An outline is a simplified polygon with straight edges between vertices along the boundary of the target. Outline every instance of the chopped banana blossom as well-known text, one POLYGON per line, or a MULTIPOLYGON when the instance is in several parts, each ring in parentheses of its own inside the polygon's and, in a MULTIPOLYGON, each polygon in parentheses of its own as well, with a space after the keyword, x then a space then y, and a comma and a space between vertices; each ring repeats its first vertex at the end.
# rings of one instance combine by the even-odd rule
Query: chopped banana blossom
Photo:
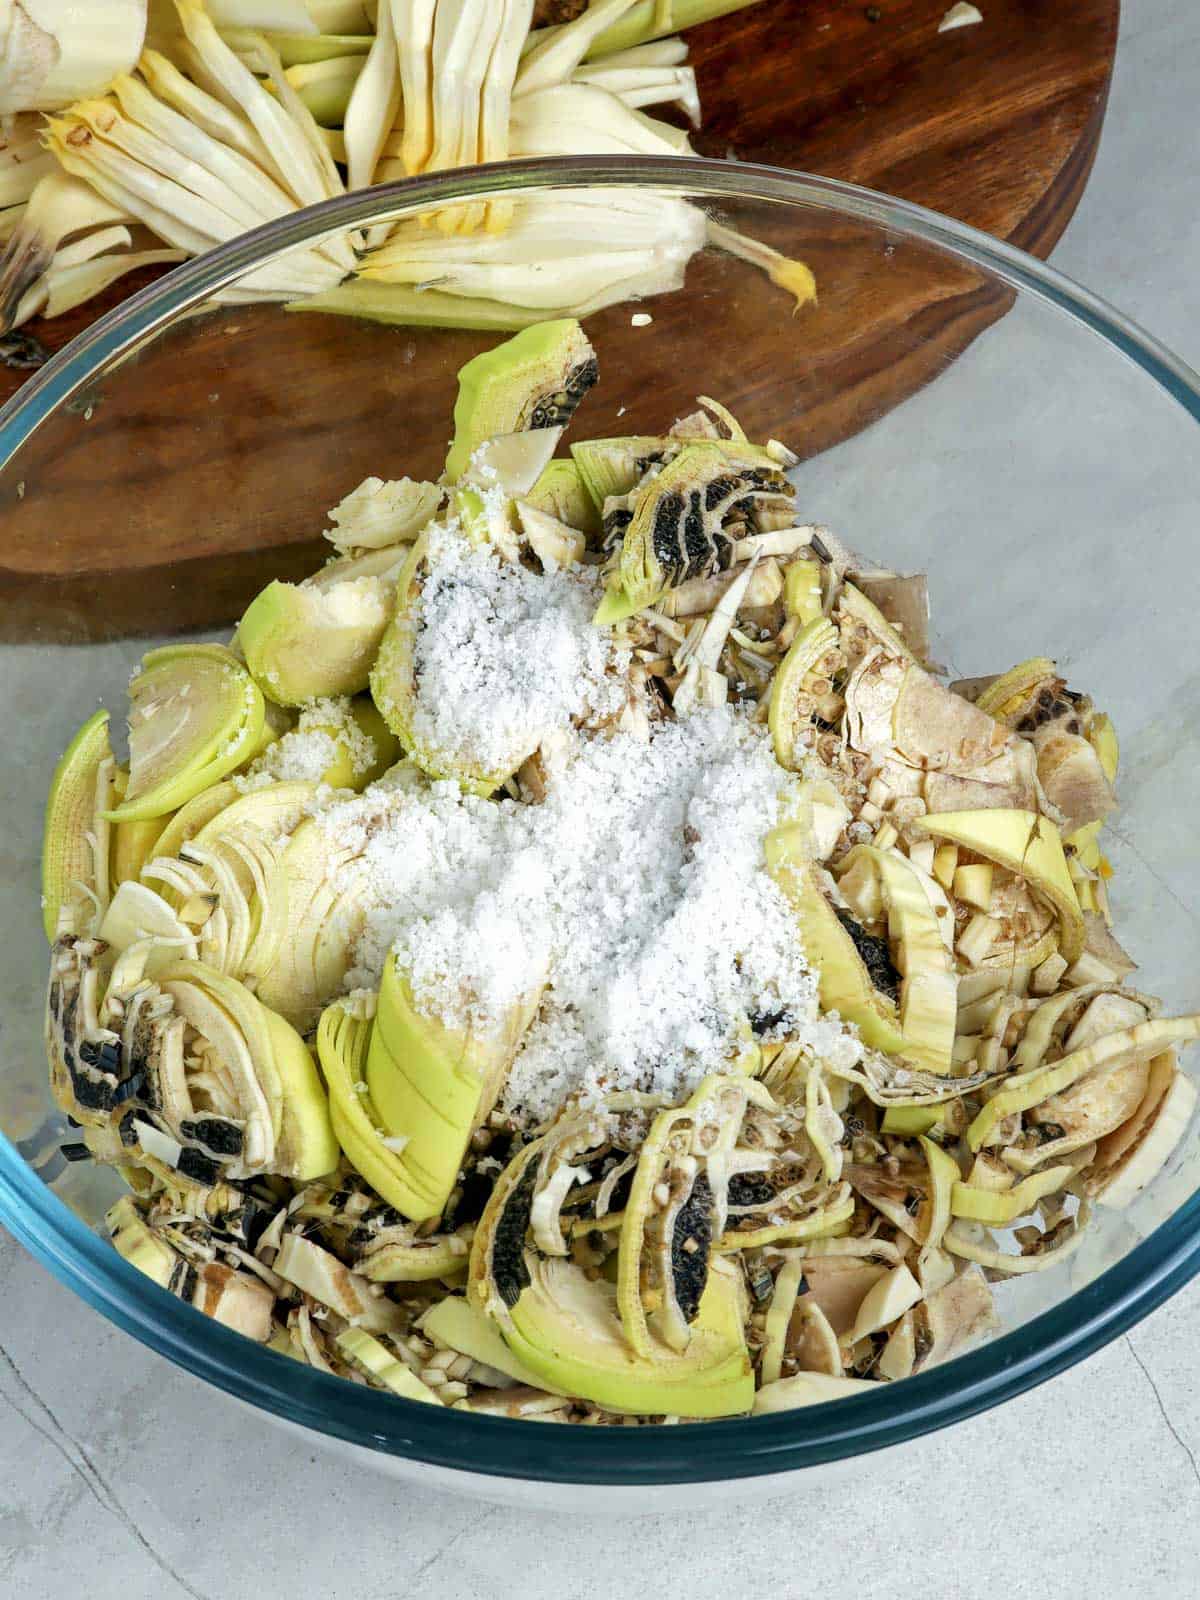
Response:
POLYGON ((601 588, 580 572, 533 574, 519 563, 506 561, 493 546, 477 547, 459 526, 435 524, 427 531, 419 596, 403 611, 396 624, 411 634, 412 671, 411 706, 400 733, 412 757, 432 775, 491 774, 493 786, 510 776, 568 721, 602 722, 620 714, 628 693, 610 667, 618 663, 605 636, 589 625, 601 588))
MULTIPOLYGON (((494 1415, 607 1425, 765 1413, 869 1391, 949 1359, 999 1326, 1006 1278, 1054 1268, 1079 1248, 1095 1210, 1128 1206, 1179 1152, 1198 1098, 1177 1053, 1200 1036, 1200 1016, 1162 1017, 1114 935, 1102 838, 1119 767, 1113 725, 1044 658, 948 687, 929 661, 926 586, 857 558, 828 530, 800 521, 787 447, 752 441, 716 400, 651 435, 583 440, 554 457, 597 376, 597 357, 576 320, 536 323, 464 368, 442 480, 368 479, 329 513, 335 558, 302 584, 271 583, 242 616, 233 646, 180 644, 149 652, 130 683, 129 767, 113 756, 106 711, 87 720, 56 767, 47 808, 42 903, 51 953, 45 1033, 53 1094, 80 1130, 67 1153, 113 1164, 131 1186, 107 1217, 115 1248, 168 1292, 284 1356, 405 1399, 494 1415)), ((70 114, 125 174, 169 127, 128 84, 70 114)), ((552 92, 551 70, 577 71, 600 16, 658 14, 610 5, 546 36, 501 78, 520 100, 552 92)), ((411 129, 427 162, 490 87, 465 57, 411 129)), ((474 237, 434 228, 391 240, 376 260, 462 255, 474 237)), ((400 38, 455 23, 438 48, 454 59, 474 10, 408 5, 400 38)), ((226 197, 214 166, 192 196, 218 211, 290 181, 282 169, 226 197)), ((73 178, 42 194, 42 211, 87 206, 73 178)), ((243 128, 242 161, 267 137, 266 120, 243 128)), ((513 208, 511 236, 541 223, 513 208)))

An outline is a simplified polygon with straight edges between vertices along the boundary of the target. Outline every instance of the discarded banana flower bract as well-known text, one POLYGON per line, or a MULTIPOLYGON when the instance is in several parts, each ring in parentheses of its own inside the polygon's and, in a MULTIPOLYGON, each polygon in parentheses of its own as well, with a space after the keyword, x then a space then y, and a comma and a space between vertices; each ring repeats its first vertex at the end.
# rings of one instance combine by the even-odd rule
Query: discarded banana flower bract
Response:
MULTIPOLYGON (((803 517, 793 452, 775 440, 751 441, 727 407, 707 396, 658 434, 586 439, 579 428, 600 364, 576 319, 534 324, 464 366, 441 480, 368 479, 330 511, 331 562, 303 583, 272 583, 247 607, 232 645, 180 644, 148 652, 130 683, 128 766, 113 757, 106 711, 85 722, 58 764, 47 805, 42 900, 51 954, 45 1032, 54 1096, 79 1130, 66 1153, 116 1166, 131 1186, 108 1218, 120 1254, 175 1296, 292 1359, 402 1398, 494 1415, 606 1425, 764 1413, 870 1391, 950 1358, 999 1325, 1006 1277, 1051 1269, 1079 1247, 1095 1211, 1132 1203, 1178 1151, 1197 1099, 1176 1052, 1200 1035, 1200 1016, 1162 1017, 1113 934, 1103 824, 1114 805, 1119 753, 1113 723, 1045 657, 949 687, 930 664, 925 580, 879 569, 803 517)), ((459 249, 462 235, 427 231, 430 250, 459 249)))
MULTIPOLYGON (((691 152, 685 131, 645 109, 675 106, 697 125, 702 112, 685 40, 669 34, 755 1, 705 0, 667 6, 612 0, 556 11, 550 27, 532 0, 391 0, 370 9, 337 0, 294 0, 268 7, 251 0, 154 0, 147 22, 147 0, 107 0, 95 25, 80 26, 66 0, 39 0, 36 25, 19 5, 0 54, 0 107, 11 116, 0 158, 0 332, 73 308, 135 269, 179 261, 315 201, 416 174, 525 156, 691 152)), ((677 290, 691 258, 706 245, 743 257, 804 304, 816 295, 809 268, 708 219, 685 200, 630 191, 546 192, 467 203, 293 252, 217 294, 225 301, 279 300, 294 309, 346 313, 388 322, 516 329, 550 316, 584 316, 619 301, 677 290)))

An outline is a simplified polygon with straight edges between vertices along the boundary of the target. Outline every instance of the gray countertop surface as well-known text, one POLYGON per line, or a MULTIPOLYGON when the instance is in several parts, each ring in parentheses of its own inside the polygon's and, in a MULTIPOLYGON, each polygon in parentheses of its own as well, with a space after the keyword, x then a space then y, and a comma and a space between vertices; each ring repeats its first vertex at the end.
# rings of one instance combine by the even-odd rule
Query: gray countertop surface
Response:
MULTIPOLYGON (((89 1310, 4 1235, 0 1235, 0 1597, 19 1600, 78 1594, 93 1600, 250 1600, 292 1593, 330 1600, 436 1600, 480 1596, 600 1600, 641 1590, 661 1600, 711 1595, 929 1596, 943 1600, 1003 1591, 1010 1600, 1041 1600, 1086 1590, 1094 1600, 1137 1592, 1140 1600, 1176 1600, 1195 1591, 1200 1563, 1200 1387, 1193 1376, 1200 1339, 1200 1281, 1088 1362, 997 1410, 832 1478, 809 1474, 801 1491, 756 1504, 626 1521, 483 1506, 375 1476, 277 1432, 144 1349, 89 1310)), ((1200 9, 1194 0, 1128 0, 1102 151, 1082 204, 1054 258, 1059 268, 1115 302, 1193 364, 1200 364, 1200 187, 1195 110, 1200 71, 1200 9)))

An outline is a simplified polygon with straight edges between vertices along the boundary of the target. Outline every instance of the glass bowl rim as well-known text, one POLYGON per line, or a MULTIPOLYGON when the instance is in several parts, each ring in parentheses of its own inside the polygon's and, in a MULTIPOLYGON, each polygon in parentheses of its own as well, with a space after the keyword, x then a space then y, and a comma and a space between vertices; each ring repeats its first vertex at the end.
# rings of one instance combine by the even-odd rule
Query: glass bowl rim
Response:
MULTIPOLYGON (((1200 1191, 1190 1198, 1114 1266, 1028 1323, 941 1367, 869 1394, 772 1416, 634 1429, 552 1427, 450 1412, 353 1385, 280 1356, 205 1318, 136 1271, 41 1182, 0 1131, 0 1222, 68 1287, 139 1341, 216 1387, 288 1422, 384 1454, 478 1475, 599 1486, 704 1482, 746 1478, 815 1466, 891 1446, 973 1415, 1046 1380, 1125 1332, 1200 1271, 1200 1191)), ((50 415, 97 374, 226 284, 280 253, 334 231, 353 229, 383 216, 496 193, 559 187, 647 187, 711 201, 747 200, 833 211, 939 249, 1048 304, 1134 362, 1193 418, 1200 422, 1200 376, 1103 299, 1013 246, 924 208, 839 181, 766 166, 686 157, 573 157, 516 161, 415 179, 348 194, 278 219, 176 268, 111 311, 61 350, 0 410, 0 469, 50 415)))

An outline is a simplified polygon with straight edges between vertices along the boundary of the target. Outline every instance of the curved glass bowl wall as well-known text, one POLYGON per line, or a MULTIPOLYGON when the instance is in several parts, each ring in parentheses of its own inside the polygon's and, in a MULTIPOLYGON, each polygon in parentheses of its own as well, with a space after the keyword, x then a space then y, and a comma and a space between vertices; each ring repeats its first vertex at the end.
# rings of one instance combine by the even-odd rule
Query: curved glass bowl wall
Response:
POLYGON ((442 462, 457 368, 500 335, 376 324, 257 305, 205 306, 272 256, 318 236, 492 192, 616 185, 687 196, 714 216, 812 265, 820 301, 794 316, 789 298, 753 267, 711 249, 692 262, 684 289, 649 303, 652 323, 634 327, 627 304, 588 319, 603 374, 578 423, 587 436, 657 431, 702 392, 722 398, 755 436, 775 435, 799 451, 800 513, 897 568, 930 572, 938 651, 955 676, 995 671, 1034 653, 1053 653, 1114 717, 1123 739, 1122 811, 1112 832, 1116 921, 1150 988, 1176 1009, 1200 1003, 1200 848, 1193 820, 1200 710, 1193 554, 1200 493, 1200 398, 1195 377, 1117 315, 1040 264, 951 222, 846 186, 730 163, 600 159, 525 163, 350 196, 260 230, 146 289, 67 348, 0 415, 0 660, 5 870, 0 875, 4 1056, 0 1096, 0 1219, 65 1282, 116 1322, 187 1369, 283 1419, 386 1456, 499 1477, 560 1483, 656 1485, 781 1473, 893 1444, 984 1408, 1074 1362, 1145 1314, 1200 1266, 1197 1141, 1131 1211, 1104 1214, 1070 1263, 1002 1290, 1005 1335, 935 1371, 857 1399, 772 1418, 640 1431, 549 1428, 436 1411, 340 1382, 247 1343, 174 1300, 123 1262, 96 1229, 113 1191, 110 1174, 56 1155, 66 1130, 47 1093, 40 1018, 45 959, 37 895, 41 815, 49 774, 70 735, 102 698, 120 716, 129 669, 150 641, 189 632, 219 636, 263 582, 301 576, 321 561, 324 512, 365 476, 436 476, 442 462))

